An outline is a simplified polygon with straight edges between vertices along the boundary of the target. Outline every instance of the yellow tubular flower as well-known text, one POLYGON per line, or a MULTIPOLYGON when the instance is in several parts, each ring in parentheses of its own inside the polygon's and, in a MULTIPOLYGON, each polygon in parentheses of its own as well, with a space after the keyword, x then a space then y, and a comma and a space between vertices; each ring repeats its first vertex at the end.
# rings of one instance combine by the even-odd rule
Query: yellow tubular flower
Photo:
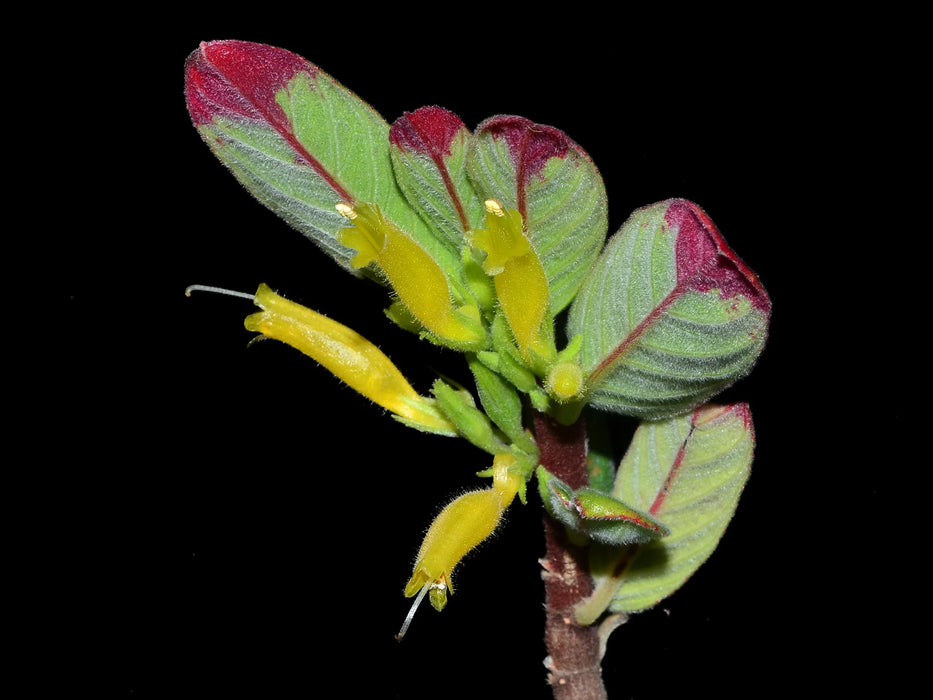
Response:
POLYGON ((542 327, 549 305, 549 285, 544 269, 538 256, 523 229, 522 217, 515 209, 504 210, 496 200, 487 200, 486 228, 474 231, 472 238, 473 246, 486 252, 484 271, 493 277, 496 293, 501 308, 507 319, 521 353, 527 360, 529 348, 533 347, 541 354, 550 354, 542 327))
POLYGON ((386 220, 376 206, 360 202, 353 207, 341 203, 336 206, 340 213, 353 221, 353 227, 340 229, 338 236, 340 243, 358 252, 351 262, 354 267, 361 268, 373 262, 382 270, 401 301, 413 316, 433 335, 465 349, 480 349, 485 343, 485 333, 480 322, 479 311, 475 306, 454 307, 446 275, 440 266, 415 240, 386 220))
POLYGON ((252 314, 245 319, 246 329, 286 343, 308 355, 356 391, 397 415, 405 423, 426 431, 454 435, 456 430, 435 407, 432 399, 420 396, 386 355, 375 345, 351 329, 327 317, 275 294, 267 285, 261 284, 254 298, 255 302, 263 311, 252 314))
POLYGON ((399 641, 404 635, 421 601, 427 592, 433 607, 439 611, 446 606, 447 592, 453 593, 452 578, 453 569, 464 556, 494 532, 505 509, 511 504, 522 483, 522 478, 508 471, 516 460, 509 454, 495 455, 493 463, 493 483, 490 488, 463 494, 447 505, 432 523, 417 555, 413 574, 405 589, 405 597, 417 596, 397 637, 399 641))

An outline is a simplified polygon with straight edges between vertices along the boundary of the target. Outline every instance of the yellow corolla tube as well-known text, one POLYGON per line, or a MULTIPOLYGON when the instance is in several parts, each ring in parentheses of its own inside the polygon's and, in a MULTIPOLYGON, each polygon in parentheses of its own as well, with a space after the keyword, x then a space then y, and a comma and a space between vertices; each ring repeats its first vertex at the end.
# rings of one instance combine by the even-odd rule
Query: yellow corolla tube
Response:
POLYGON ((522 355, 527 359, 531 348, 547 359, 552 353, 548 340, 550 336, 543 328, 549 305, 549 285, 544 268, 531 242, 525 233, 521 214, 513 209, 504 209, 496 200, 487 200, 485 204, 487 212, 485 228, 473 231, 471 241, 473 247, 485 252, 484 271, 493 277, 496 295, 522 355))
POLYGON ((263 283, 253 298, 262 311, 247 316, 245 323, 246 329, 283 342, 305 353, 359 393, 392 412, 402 422, 425 431, 452 435, 456 434, 455 427, 439 412, 433 399, 419 395, 389 358, 375 345, 351 329, 319 313, 279 296, 263 283))
POLYGON ((521 477, 508 471, 517 462, 511 454, 498 454, 493 459, 493 483, 490 488, 466 493, 460 496, 446 506, 432 523, 418 552, 413 574, 405 589, 405 597, 417 596, 396 638, 402 640, 418 607, 427 593, 434 608, 439 611, 445 607, 448 592, 453 593, 452 572, 462 558, 494 532, 504 511, 514 499, 523 481, 521 477))
POLYGON ((447 278, 441 266, 410 236, 385 219, 378 207, 367 203, 349 204, 341 203, 335 208, 353 222, 353 226, 338 230, 338 240, 342 244, 358 252, 350 261, 355 268, 361 268, 373 262, 380 268, 405 307, 431 335, 460 349, 469 350, 481 349, 485 344, 486 338, 478 307, 472 304, 465 304, 458 307, 454 304, 447 278))

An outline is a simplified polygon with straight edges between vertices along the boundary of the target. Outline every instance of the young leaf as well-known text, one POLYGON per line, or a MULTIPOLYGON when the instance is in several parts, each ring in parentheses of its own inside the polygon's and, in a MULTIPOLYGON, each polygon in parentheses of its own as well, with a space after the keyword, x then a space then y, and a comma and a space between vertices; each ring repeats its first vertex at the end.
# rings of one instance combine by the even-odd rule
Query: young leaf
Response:
POLYGON ((306 59, 280 48, 242 41, 205 42, 188 57, 185 68, 185 96, 195 127, 215 155, 256 198, 312 240, 343 267, 352 271, 349 261, 355 253, 335 240, 337 231, 348 223, 334 208, 337 203, 377 202, 386 217, 414 238, 444 265, 450 256, 402 196, 395 183, 389 156, 388 125, 372 108, 306 59))
POLYGON ((750 370, 764 346, 771 307, 769 297, 753 272, 730 250, 714 225, 699 207, 682 199, 671 199, 636 211, 612 238, 575 299, 568 318, 568 336, 583 335, 581 356, 591 403, 605 410, 655 420, 687 411, 707 400, 750 370))
POLYGON ((561 131, 517 116, 497 116, 486 120, 477 127, 468 157, 469 174, 483 198, 495 199, 506 209, 515 209, 522 215, 528 235, 543 265, 549 282, 551 313, 556 314, 569 304, 583 280, 584 275, 598 255, 607 233, 607 209, 605 189, 600 174, 587 154, 561 131))
POLYGON ((728 406, 705 405, 688 415, 658 422, 645 422, 638 428, 630 446, 618 469, 613 496, 658 519, 671 531, 668 536, 639 546, 634 550, 617 550, 615 561, 593 575, 599 590, 612 593, 609 608, 615 612, 633 612, 649 608, 674 592, 706 561, 718 544, 734 512, 750 471, 754 446, 754 434, 750 411, 746 403, 728 406))
POLYGON ((535 453, 534 441, 525 430, 522 420, 522 403, 515 386, 499 374, 491 370, 472 354, 468 359, 469 366, 474 376, 480 401, 486 414, 515 445, 529 453, 535 453))
POLYGON ((481 225, 484 214, 483 205, 468 178, 466 170, 466 156, 472 136, 459 117, 441 107, 429 106, 404 115, 393 123, 389 134, 392 162, 397 183, 413 206, 417 209, 436 235, 457 256, 465 244, 466 231, 481 225))
POLYGON ((621 501, 591 488, 585 487, 575 491, 574 505, 583 523, 583 530, 591 539, 615 546, 646 542, 669 535, 669 528, 646 513, 635 509, 621 501))
POLYGON ((501 441, 487 415, 477 408, 468 392, 459 390, 451 386, 442 379, 436 379, 432 390, 437 402, 448 421, 455 426, 460 435, 476 446, 494 455, 508 453, 508 446, 501 441))
POLYGON ((582 534, 592 540, 617 548, 649 541, 669 535, 669 529, 645 511, 638 510, 616 498, 588 487, 583 487, 574 491, 567 484, 548 472, 542 465, 537 470, 539 492, 547 512, 554 518, 572 530, 582 534))

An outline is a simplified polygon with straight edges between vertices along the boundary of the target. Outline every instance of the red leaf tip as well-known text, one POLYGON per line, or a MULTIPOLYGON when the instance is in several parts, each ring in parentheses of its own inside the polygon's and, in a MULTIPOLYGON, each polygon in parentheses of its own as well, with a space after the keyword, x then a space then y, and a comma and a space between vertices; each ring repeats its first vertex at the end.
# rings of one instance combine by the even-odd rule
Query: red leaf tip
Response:
POLYGON ((425 154, 435 158, 442 155, 451 155, 450 147, 457 134, 466 127, 459 117, 446 109, 436 106, 424 106, 410 113, 407 112, 393 123, 389 136, 391 143, 397 147, 425 154))
POLYGON ((757 309, 767 316, 771 310, 770 298, 755 274, 728 245, 716 226, 704 210, 694 203, 684 199, 671 199, 666 202, 665 222, 678 230, 676 252, 678 281, 700 291, 718 288, 726 298, 738 295, 745 295, 757 309))
POLYGON ((189 111, 196 125, 212 121, 215 116, 222 115, 252 119, 263 118, 275 123, 277 127, 287 129, 288 125, 284 114, 274 100, 276 93, 284 87, 302 70, 314 75, 318 69, 302 57, 280 48, 240 40, 221 40, 202 43, 187 59, 185 69, 185 93, 189 111))
POLYGON ((526 118, 512 115, 499 115, 487 119, 477 127, 477 133, 487 132, 495 138, 501 138, 506 140, 513 158, 522 162, 525 177, 531 177, 542 170, 551 157, 564 157, 569 149, 582 151, 565 133, 554 127, 537 124, 526 118))

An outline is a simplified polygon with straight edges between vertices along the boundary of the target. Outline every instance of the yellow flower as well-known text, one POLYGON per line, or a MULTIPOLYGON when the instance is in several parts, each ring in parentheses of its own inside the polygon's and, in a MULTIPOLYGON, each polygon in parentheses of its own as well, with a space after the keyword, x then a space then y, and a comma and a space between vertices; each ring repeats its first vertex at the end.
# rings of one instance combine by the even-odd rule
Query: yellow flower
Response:
POLYGON ((397 637, 399 641, 404 635, 426 592, 433 607, 439 611, 445 607, 448 592, 453 593, 452 572, 462 558, 494 532, 505 509, 510 505, 522 484, 521 477, 508 471, 516 461, 512 455, 500 454, 495 456, 493 463, 493 485, 489 488, 463 494, 447 505, 432 523, 418 552, 412 576, 405 589, 405 597, 417 596, 397 637))
POLYGON ((552 354, 548 340, 550 336, 543 328, 549 305, 549 284, 542 263, 523 229, 522 217, 518 211, 512 209, 504 210, 496 200, 486 200, 486 228, 473 231, 471 239, 473 247, 486 252, 484 271, 493 277, 496 295, 523 357, 529 360, 529 350, 533 349, 542 357, 549 358, 552 354))
POLYGON ((353 227, 339 229, 338 238, 343 245, 358 251, 350 263, 359 269, 373 262, 380 268, 405 307, 430 334, 462 350, 480 349, 485 345, 486 335, 481 323, 478 307, 471 304, 455 307, 446 275, 438 263, 411 237, 384 218, 379 208, 366 202, 352 206, 342 203, 337 205, 337 210, 353 222, 353 227))
POLYGON ((255 302, 262 310, 247 317, 244 323, 247 329, 286 343, 305 353, 355 390, 393 413, 402 422, 425 431, 452 435, 456 434, 454 426, 447 421, 436 407, 434 400, 418 394, 388 357, 375 345, 351 329, 325 316, 275 294, 267 285, 261 284, 254 298, 255 302))

